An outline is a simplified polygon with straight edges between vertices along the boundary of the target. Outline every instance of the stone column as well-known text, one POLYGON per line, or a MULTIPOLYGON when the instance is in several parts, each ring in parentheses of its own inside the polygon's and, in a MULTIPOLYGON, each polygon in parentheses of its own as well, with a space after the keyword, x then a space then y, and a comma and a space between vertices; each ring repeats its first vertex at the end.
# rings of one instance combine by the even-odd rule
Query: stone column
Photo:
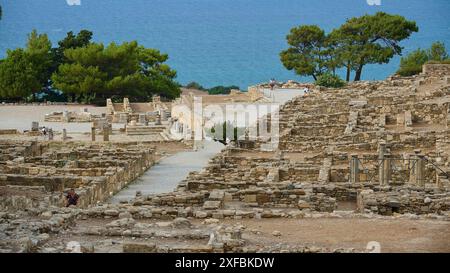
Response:
POLYGON ((103 141, 109 141, 109 128, 108 124, 105 124, 104 128, 103 126, 103 141))
POLYGON ((67 130, 65 129, 63 129, 62 134, 62 140, 65 141, 67 140, 67 130))
POLYGON ((386 184, 385 177, 386 179, 385 172, 385 168, 384 168, 386 149, 386 144, 384 143, 380 143, 379 146, 379 155, 378 159, 379 169, 379 181, 380 185, 384 185, 386 184))
POLYGON ((146 118, 144 114, 140 114, 139 117, 139 123, 143 125, 146 125, 146 118))
POLYGON ((160 112, 161 119, 162 121, 166 121, 167 120, 166 111, 163 109, 161 109, 160 112))
POLYGON ((70 120, 69 112, 66 110, 64 110, 63 113, 63 122, 69 122, 70 120))
POLYGON ((32 122, 31 129, 31 131, 39 131, 39 122, 32 122))
POLYGON ((54 138, 54 133, 52 129, 49 129, 48 132, 49 141, 52 141, 54 138))
MULTIPOLYGON (((450 129, 450 103, 447 103, 447 106, 446 113, 444 113, 445 118, 446 120, 445 124, 447 129, 450 129)), ((450 77, 447 78, 450 79, 450 77)))
POLYGON ((384 181, 386 185, 390 183, 391 179, 392 172, 391 163, 392 159, 390 158, 390 154, 385 154, 384 161, 382 166, 384 170, 383 172, 385 177, 384 176, 384 181))
POLYGON ((436 188, 441 189, 443 189, 443 184, 441 179, 440 178, 439 172, 440 171, 436 170, 436 188))
POLYGON ((414 154, 410 154, 408 155, 409 165, 409 184, 415 184, 415 162, 416 162, 414 154))
POLYGON ((358 183, 360 182, 359 171, 359 161, 358 156, 357 154, 353 154, 351 155, 350 166, 350 182, 353 184, 358 183))
POLYGON ((425 161, 422 155, 420 155, 421 150, 415 150, 415 157, 416 161, 415 168, 415 184, 420 187, 424 187, 425 185, 425 161))
POLYGON ((156 116, 156 120, 155 125, 161 125, 162 124, 161 121, 161 115, 158 113, 156 116))
POLYGON ((127 124, 128 122, 128 115, 123 113, 122 112, 119 116, 119 123, 122 123, 127 124))
POLYGON ((96 128, 95 127, 91 127, 91 140, 94 141, 96 140, 96 128))

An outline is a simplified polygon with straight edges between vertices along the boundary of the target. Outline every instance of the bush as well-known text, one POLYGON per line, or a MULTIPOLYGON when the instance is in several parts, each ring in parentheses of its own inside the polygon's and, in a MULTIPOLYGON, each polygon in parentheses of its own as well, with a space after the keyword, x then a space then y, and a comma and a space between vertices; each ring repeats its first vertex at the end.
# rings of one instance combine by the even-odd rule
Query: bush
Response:
POLYGON ((450 64, 450 59, 445 59, 447 60, 437 61, 428 61, 427 64, 450 64))
POLYGON ((225 94, 229 94, 233 88, 239 90, 239 87, 237 86, 218 86, 207 89, 209 94, 212 95, 225 94))
POLYGON ((187 87, 185 88, 190 89, 205 90, 205 88, 203 86, 196 82, 191 82, 185 86, 187 87))
POLYGON ((338 88, 342 87, 346 84, 344 80, 342 80, 339 76, 331 74, 332 73, 326 73, 319 76, 318 77, 315 83, 317 85, 325 87, 338 88))
POLYGON ((422 72, 422 66, 427 63, 442 64, 449 64, 450 62, 445 46, 442 42, 436 42, 431 45, 430 49, 424 50, 420 49, 420 48, 412 52, 406 56, 401 58, 400 67, 396 74, 403 76, 410 76, 418 74, 422 72))
POLYGON ((400 64, 400 68, 396 73, 402 76, 410 76, 418 74, 422 72, 422 67, 429 59, 428 55, 426 51, 427 50, 417 49, 406 56, 401 58, 400 64))

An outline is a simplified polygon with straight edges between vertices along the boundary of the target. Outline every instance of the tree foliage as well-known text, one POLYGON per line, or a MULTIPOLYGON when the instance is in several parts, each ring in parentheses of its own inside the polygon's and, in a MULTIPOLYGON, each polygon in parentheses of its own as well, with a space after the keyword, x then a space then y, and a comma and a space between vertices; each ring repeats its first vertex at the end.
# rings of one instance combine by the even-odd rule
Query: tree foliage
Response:
POLYGON ((422 67, 425 63, 430 62, 445 62, 449 57, 444 44, 441 42, 434 42, 429 49, 418 49, 413 51, 406 56, 401 58, 400 67, 396 74, 403 76, 410 76, 418 74, 422 72, 422 67))
POLYGON ((177 84, 173 80, 176 76, 176 72, 164 63, 169 57, 165 54, 161 54, 158 50, 146 48, 135 42, 126 42, 120 45, 112 43, 106 47, 102 44, 91 43, 84 47, 65 49, 64 54, 67 62, 59 66, 58 71, 54 74, 52 78, 55 88, 73 96, 87 96, 91 97, 95 94, 99 98, 103 99, 109 97, 128 97, 132 100, 149 100, 153 94, 158 94, 170 98, 174 98, 179 96, 179 89, 177 84))
POLYGON ((304 76, 311 76, 315 79, 326 72, 335 74, 335 69, 345 67, 347 71, 346 81, 350 80, 351 71, 355 72, 354 80, 358 82, 361 78, 363 67, 368 64, 378 64, 387 63, 394 55, 401 55, 402 49, 399 43, 410 36, 413 32, 417 32, 418 28, 415 22, 406 20, 404 17, 397 15, 391 15, 383 12, 379 12, 373 15, 366 15, 359 17, 349 19, 340 27, 327 34, 317 26, 302 26, 293 28, 287 38, 288 43, 290 46, 287 50, 280 52, 281 60, 285 67, 290 70, 294 70, 297 74, 304 76))
POLYGON ((167 65, 168 55, 160 53, 157 49, 145 48, 134 41, 119 45, 114 43, 106 46, 92 42, 92 32, 83 30, 76 34, 69 32, 65 38, 58 42, 58 47, 53 48, 46 34, 39 34, 34 30, 28 37, 28 41, 24 49, 9 50, 5 60, 0 60, 0 96, 4 98, 23 99, 32 94, 34 100, 37 93, 48 97, 61 99, 68 98, 72 101, 91 102, 91 101, 104 103, 104 99, 108 97, 128 97, 132 100, 140 100, 149 101, 154 93, 171 99, 180 95, 179 85, 174 81, 177 73, 167 65))
POLYGON ((188 83, 185 87, 188 89, 206 90, 203 86, 196 82, 192 82, 188 83))
POLYGON ((189 89, 195 89, 205 91, 209 93, 207 94, 214 95, 228 94, 234 89, 238 90, 241 89, 237 86, 231 85, 233 86, 217 86, 209 88, 206 88, 204 87, 200 84, 196 82, 189 82, 185 87, 189 89))
POLYGON ((68 49, 72 49, 77 48, 84 47, 90 44, 93 34, 91 31, 85 30, 81 30, 76 36, 72 31, 68 32, 66 37, 62 40, 58 42, 58 47, 52 49, 52 53, 53 65, 52 73, 55 72, 60 65, 68 61, 64 55, 64 51, 68 49))
POLYGON ((229 94, 233 88, 234 89, 239 90, 239 87, 237 86, 231 85, 233 86, 217 86, 207 89, 208 93, 211 95, 225 94, 229 94))
POLYGON ((287 35, 287 41, 290 46, 287 50, 282 51, 280 54, 281 60, 284 66, 289 70, 294 70, 298 75, 311 76, 315 79, 325 71, 327 67, 326 57, 327 53, 325 32, 316 25, 303 25, 305 26, 296 27, 291 30, 289 35, 287 35))
POLYGON ((332 73, 327 72, 319 76, 317 80, 315 82, 316 85, 321 86, 335 88, 339 88, 344 86, 345 85, 345 81, 342 80, 339 76, 331 74, 332 73))
POLYGON ((51 43, 46 34, 38 34, 35 29, 28 36, 28 41, 25 49, 8 50, 6 58, 0 62, 0 96, 6 98, 12 98, 25 99, 29 96, 41 92, 47 84, 50 77, 50 68, 52 64, 51 53, 50 55, 51 43))
POLYGON ((429 61, 436 61, 438 62, 450 59, 448 54, 444 43, 442 42, 437 41, 432 44, 431 47, 428 51, 428 57, 429 61))
POLYGON ((41 84, 39 80, 39 76, 30 61, 30 54, 22 49, 17 49, 15 50, 8 50, 7 54, 7 58, 0 63, 0 97, 5 98, 15 98, 19 99, 27 97, 40 88, 41 84))

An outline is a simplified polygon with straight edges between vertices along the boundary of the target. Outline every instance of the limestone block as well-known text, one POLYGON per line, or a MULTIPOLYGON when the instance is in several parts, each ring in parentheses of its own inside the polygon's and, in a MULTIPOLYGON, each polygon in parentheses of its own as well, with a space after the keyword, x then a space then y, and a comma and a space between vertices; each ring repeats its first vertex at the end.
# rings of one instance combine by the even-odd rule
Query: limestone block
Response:
POLYGON ((223 200, 225 195, 224 191, 215 190, 211 192, 209 196, 209 200, 223 200))
POLYGON ((257 200, 257 195, 255 194, 248 194, 244 196, 244 202, 249 203, 255 203, 257 200))
POLYGON ((204 209, 208 210, 212 210, 221 208, 222 202, 220 201, 205 201, 203 207, 204 209))
POLYGON ((156 244, 152 243, 124 243, 123 246, 123 252, 126 253, 155 253, 157 250, 156 244))

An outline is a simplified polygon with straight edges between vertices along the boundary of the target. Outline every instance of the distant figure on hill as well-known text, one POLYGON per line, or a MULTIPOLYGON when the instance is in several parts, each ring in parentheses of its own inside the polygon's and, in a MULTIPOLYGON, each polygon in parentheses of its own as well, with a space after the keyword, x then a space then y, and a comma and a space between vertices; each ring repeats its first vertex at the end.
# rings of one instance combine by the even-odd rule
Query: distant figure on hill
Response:
POLYGON ((276 84, 276 82, 274 78, 272 78, 269 83, 270 89, 273 90, 274 90, 274 88, 276 84))

